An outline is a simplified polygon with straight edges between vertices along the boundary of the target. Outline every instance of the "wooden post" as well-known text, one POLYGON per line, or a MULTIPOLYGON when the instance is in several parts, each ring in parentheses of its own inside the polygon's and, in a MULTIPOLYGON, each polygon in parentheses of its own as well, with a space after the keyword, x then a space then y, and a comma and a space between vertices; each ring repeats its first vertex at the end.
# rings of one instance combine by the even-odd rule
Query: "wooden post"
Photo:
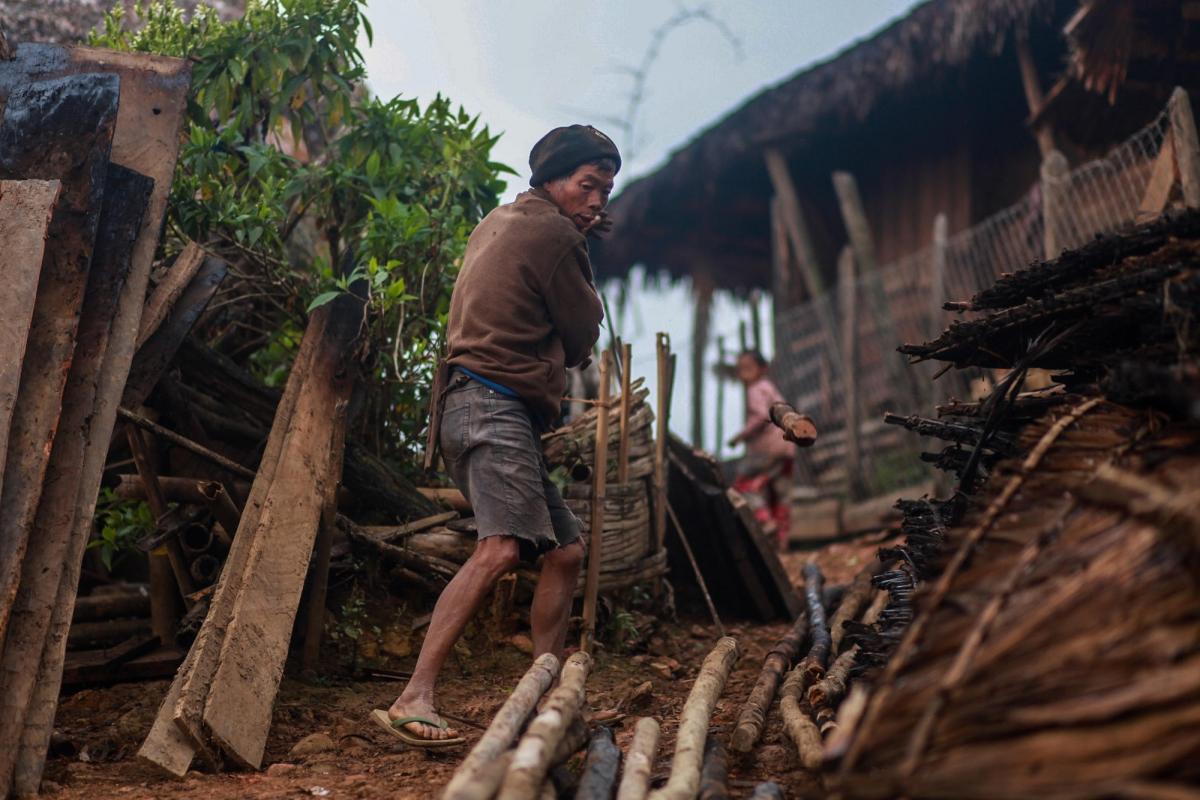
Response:
POLYGON ((872 237, 856 180, 851 173, 838 171, 833 174, 833 181, 843 219, 860 277, 865 278, 864 287, 872 305, 877 334, 883 346, 885 367, 892 387, 897 391, 908 390, 909 397, 897 396, 897 401, 918 400, 919 394, 910 381, 911 377, 899 355, 893 351, 900 342, 895 330, 885 287, 881 280, 872 237))
POLYGON ((654 468, 656 553, 663 547, 666 529, 666 510, 667 487, 666 454, 667 439, 669 432, 669 405, 671 372, 670 367, 670 336, 666 333, 660 332, 656 334, 657 378, 655 455, 654 468))
POLYGON ((1172 134, 1173 134, 1177 162, 1185 203, 1190 208, 1200 208, 1200 138, 1198 138, 1195 120, 1187 92, 1178 86, 1171 95, 1169 104, 1172 134))
POLYGON ((332 452, 329 477, 314 552, 309 581, 305 623, 305 632, 301 657, 301 667, 304 672, 313 673, 317 668, 324 629, 330 560, 337 514, 337 497, 341 482, 345 446, 346 408, 339 408, 336 412, 336 421, 331 443, 332 452))
POLYGON ((942 331, 943 305, 945 297, 945 284, 946 256, 948 233, 948 220, 945 213, 939 213, 935 218, 934 225, 929 294, 929 319, 928 334, 931 340, 937 337, 942 331))
POLYGON ((1033 124, 1034 134, 1043 157, 1048 156, 1055 148, 1053 133, 1041 114, 1044 103, 1044 96, 1041 88, 1029 43, 1027 31, 1019 31, 1015 38, 1015 47, 1024 91, 1033 124))
POLYGON ((770 205, 772 272, 772 291, 773 315, 776 337, 776 346, 779 347, 778 326, 784 312, 793 307, 798 301, 791 274, 791 258, 787 235, 782 218, 781 201, 777 195, 771 198, 770 205))
POLYGON ((785 159, 777 149, 769 148, 764 153, 767 170, 778 200, 778 211, 792 249, 798 263, 808 296, 812 298, 820 296, 824 290, 819 265, 803 215, 798 196, 785 159))
MULTIPOLYGON (((716 384, 717 390, 715 416, 716 430, 714 452, 718 460, 720 460, 724 444, 724 423, 725 377, 723 373, 726 356, 724 336, 717 336, 718 358, 718 369, 716 377, 716 384)), ((745 325, 741 326, 744 340, 745 325)))
POLYGON ((606 350, 601 353, 599 364, 600 383, 596 433, 587 562, 583 612, 583 628, 580 649, 591 655, 594 642, 600 572, 603 548, 603 528, 606 490, 608 438, 610 353, 606 350))
MULTIPOLYGON (((938 337, 943 327, 944 312, 942 307, 945 299, 945 281, 948 232, 948 219, 945 213, 940 213, 935 217, 930 271, 928 335, 931 341, 938 337)), ((934 380, 930 388, 931 399, 935 404, 943 400, 943 385, 934 380)))
POLYGON ((704 430, 704 394, 705 370, 704 357, 709 337, 711 318, 711 308, 714 291, 712 279, 706 275, 696 275, 694 287, 694 312, 691 348, 692 396, 692 446, 703 450, 704 430))
POLYGON ((621 352, 622 369, 621 376, 621 387, 619 425, 618 482, 623 485, 628 482, 629 460, 629 423, 631 399, 631 345, 623 342, 621 352))
POLYGON ((750 292, 749 302, 751 313, 751 340, 753 344, 753 348, 760 353, 763 352, 762 329, 760 309, 761 297, 761 292, 756 289, 750 292))
POLYGON ((1062 234, 1064 195, 1064 183, 1069 171, 1066 159, 1059 151, 1053 150, 1044 157, 1041 167, 1041 180, 1043 211, 1044 241, 1044 258, 1048 261, 1059 256, 1067 243, 1066 238, 1062 234))
POLYGON ((855 500, 861 495, 863 484, 861 470, 860 431, 860 402, 858 394, 858 350, 857 346, 858 314, 856 271, 854 251, 850 246, 844 246, 838 258, 840 315, 842 326, 840 335, 842 350, 842 367, 845 417, 846 447, 845 453, 846 491, 848 499, 855 500))
MULTIPOLYGON (((193 603, 186 598, 196 591, 177 539, 173 536, 149 554, 151 565, 151 579, 157 573, 160 578, 157 594, 152 580, 152 618, 157 626, 154 631, 164 646, 171 645, 171 639, 163 639, 161 635, 170 629, 172 639, 175 626, 175 613, 177 609, 172 582, 162 585, 161 580, 164 576, 160 565, 166 563, 174 577, 174 582, 184 599, 185 607, 190 608, 193 603), (155 559, 161 559, 159 570, 155 569, 155 559), (157 603, 161 610, 156 615, 154 608, 157 603)), ((130 425, 127 429, 127 437, 139 476, 146 488, 148 505, 157 525, 161 525, 167 514, 168 508, 142 432, 130 425)))

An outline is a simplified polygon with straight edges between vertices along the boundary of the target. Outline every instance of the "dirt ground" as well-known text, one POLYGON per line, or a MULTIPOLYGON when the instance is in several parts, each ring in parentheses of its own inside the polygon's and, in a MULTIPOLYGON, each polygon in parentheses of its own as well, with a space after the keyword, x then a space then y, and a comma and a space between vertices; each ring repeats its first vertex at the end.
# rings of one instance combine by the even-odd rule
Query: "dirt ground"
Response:
MULTIPOLYGON (((512 643, 480 643, 477 635, 449 661, 438 693, 442 709, 477 725, 456 724, 470 742, 462 750, 437 753, 409 749, 367 722, 369 709, 388 706, 403 685, 400 681, 331 679, 306 682, 286 677, 277 700, 262 772, 190 773, 182 780, 168 779, 136 760, 136 750, 151 725, 168 681, 133 683, 80 691, 63 698, 57 721, 59 751, 48 762, 43 792, 58 798, 192 798, 208 800, 316 797, 345 798, 434 798, 523 673, 530 657, 512 643)), ((589 713, 611 725, 622 751, 629 745, 637 717, 656 715, 663 727, 655 775, 664 779, 669 771, 679 715, 701 661, 719 636, 709 620, 683 613, 677 623, 657 623, 652 634, 632 654, 601 651, 587 685, 589 713)), ((748 796, 759 781, 777 780, 792 798, 822 795, 817 777, 802 770, 775 711, 757 750, 744 760, 731 753, 729 785, 734 796, 748 796)), ((729 732, 770 648, 788 627, 785 623, 761 624, 734 622, 728 632, 738 638, 742 654, 713 718, 714 731, 729 732)), ((784 557, 786 569, 797 583, 804 560, 816 556, 831 584, 847 582, 873 555, 879 541, 870 539, 832 545, 814 553, 793 552, 784 557)), ((389 670, 410 670, 419 641, 382 647, 405 657, 384 657, 389 670)))

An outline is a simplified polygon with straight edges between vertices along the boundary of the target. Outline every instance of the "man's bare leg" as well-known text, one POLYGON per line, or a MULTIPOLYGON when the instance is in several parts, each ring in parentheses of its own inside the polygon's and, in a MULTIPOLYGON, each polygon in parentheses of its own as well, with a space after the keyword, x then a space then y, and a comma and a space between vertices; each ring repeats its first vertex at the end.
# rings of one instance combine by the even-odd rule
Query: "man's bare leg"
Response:
POLYGON ((577 540, 570 544, 549 552, 545 555, 532 602, 531 615, 532 637, 535 657, 548 652, 562 658, 572 602, 584 554, 583 541, 577 540))
MULTIPOLYGON (((514 537, 492 536, 480 540, 473 554, 451 580, 438 598, 412 677, 401 694, 388 710, 389 717, 394 720, 407 716, 420 716, 439 721, 436 711, 434 694, 437 677, 449 653, 499 577, 513 569, 519 560, 518 542, 514 537)), ((456 731, 413 722, 404 727, 413 734, 428 739, 452 738, 458 735, 456 731)))

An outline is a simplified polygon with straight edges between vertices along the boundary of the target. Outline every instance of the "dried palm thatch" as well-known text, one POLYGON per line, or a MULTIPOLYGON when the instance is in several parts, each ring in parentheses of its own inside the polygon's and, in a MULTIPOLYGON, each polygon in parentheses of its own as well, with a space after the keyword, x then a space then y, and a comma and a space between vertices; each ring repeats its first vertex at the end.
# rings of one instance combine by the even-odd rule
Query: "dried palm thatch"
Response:
POLYGON ((881 665, 861 716, 839 735, 839 784, 846 797, 1028 797, 1177 796, 1200 775, 1200 572, 1200 428, 1195 426, 1200 299, 1200 217, 1192 213, 1091 245, 1054 262, 1007 277, 963 307, 993 310, 988 316, 953 326, 934 343, 904 348, 917 357, 1012 368, 991 399, 978 404, 952 403, 938 410, 947 420, 894 419, 900 424, 947 440, 961 489, 952 501, 904 501, 906 543, 886 553, 901 564, 875 581, 891 592, 891 603, 875 626, 848 629, 866 664, 881 665), (1053 390, 1019 395, 1023 373, 1033 365, 1066 369, 1053 390))

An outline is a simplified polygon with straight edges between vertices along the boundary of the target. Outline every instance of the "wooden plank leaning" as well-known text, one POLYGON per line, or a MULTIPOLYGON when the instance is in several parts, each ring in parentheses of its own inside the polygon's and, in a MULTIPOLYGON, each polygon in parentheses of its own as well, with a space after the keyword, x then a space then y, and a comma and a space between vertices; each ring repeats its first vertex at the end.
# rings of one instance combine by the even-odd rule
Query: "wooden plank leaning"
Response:
POLYGON ((26 82, 9 94, 0 126, 0 179, 31 178, 62 180, 62 191, 49 226, 47 242, 21 370, 20 385, 9 432, 4 484, 0 491, 0 641, 3 641, 54 438, 58 428, 68 368, 75 348, 75 338, 97 226, 117 109, 119 82, 112 76, 90 75, 55 80, 26 82))
MULTIPOLYGON (((5 354, 0 364, 0 454, 6 453, 9 428, 17 397, 20 375, 45 248, 47 231, 61 188, 59 180, 37 180, 9 181, 0 181, 0 240, 5 244, 0 259, 0 270, 5 276, 5 291, 0 294, 0 353, 5 354)), ((0 456, 0 486, 3 486, 4 458, 0 456)))
POLYGON ((248 555, 242 586, 236 597, 203 714, 204 729, 228 757, 244 767, 259 768, 265 748, 274 702, 288 653, 291 636, 322 513, 327 485, 341 478, 332 474, 333 451, 344 447, 344 440, 333 441, 339 417, 345 414, 357 369, 352 365, 365 314, 365 300, 351 294, 342 294, 313 314, 328 313, 324 333, 313 354, 313 360, 296 405, 273 480, 260 513, 259 524, 248 555))
POLYGON ((15 62, 8 62, 29 76, 93 72, 113 74, 120 77, 120 101, 111 152, 112 161, 153 179, 154 187, 133 250, 129 273, 120 294, 98 380, 94 411, 88 422, 82 472, 75 503, 73 542, 76 548, 65 563, 33 699, 26 717, 13 788, 21 795, 33 795, 39 786, 57 706, 68 632, 73 612, 82 561, 121 394, 130 365, 147 286, 175 168, 190 76, 190 63, 181 59, 130 53, 117 53, 92 48, 19 44, 15 62))
POLYGON ((117 299, 129 270, 132 247, 153 187, 153 181, 121 166, 109 164, 105 196, 77 334, 77 343, 64 388, 59 434, 54 437, 43 488, 31 530, 12 617, 0 659, 0 716, 11 724, 0 725, 0 784, 9 785, 27 712, 31 703, 65 563, 79 549, 73 540, 75 500, 81 478, 86 440, 83 434, 94 407, 96 384, 107 343, 117 299))
POLYGON ((324 330, 324 315, 314 315, 303 337, 277 409, 257 475, 242 513, 239 527, 211 602, 208 616, 166 696, 151 730, 138 753, 140 758, 178 776, 186 772, 197 752, 212 760, 214 755, 207 746, 207 737, 202 728, 203 711, 231 615, 234 602, 243 582, 252 538, 257 534, 259 517, 282 453, 283 445, 304 380, 311 366, 313 354, 324 330))

